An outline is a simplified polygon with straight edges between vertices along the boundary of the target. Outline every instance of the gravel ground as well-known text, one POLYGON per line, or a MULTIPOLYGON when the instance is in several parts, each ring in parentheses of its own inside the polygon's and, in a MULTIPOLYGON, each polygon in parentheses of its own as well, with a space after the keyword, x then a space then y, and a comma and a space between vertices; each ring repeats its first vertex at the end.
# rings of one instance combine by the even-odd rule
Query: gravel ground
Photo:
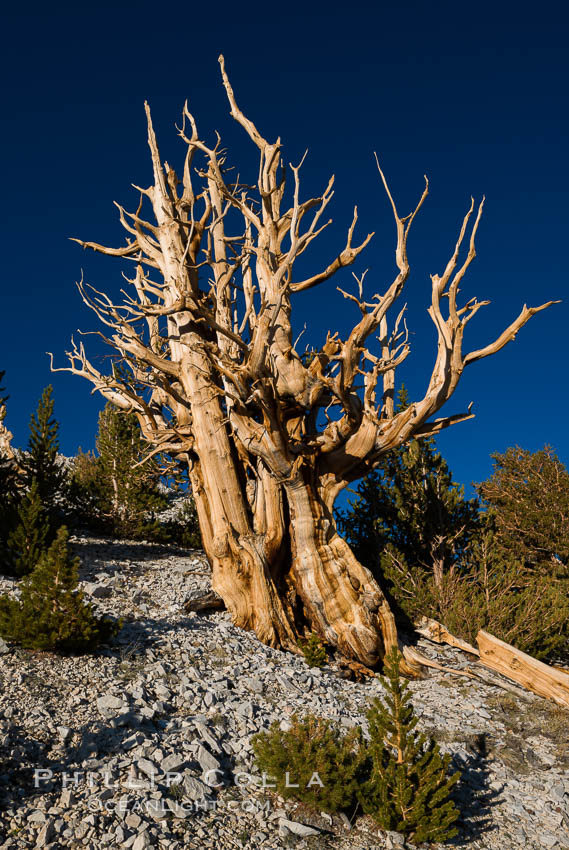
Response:
MULTIPOLYGON (((157 848, 161 850, 247 848, 337 848, 341 850, 377 850, 404 846, 398 834, 381 832, 369 817, 329 817, 281 799, 263 788, 252 758, 250 737, 276 719, 284 723, 295 711, 321 714, 347 727, 357 724, 366 729, 365 711, 370 699, 383 691, 377 678, 359 683, 342 678, 338 667, 328 665, 320 671, 308 668, 303 659, 265 647, 251 634, 233 626, 227 613, 185 614, 183 602, 210 587, 210 570, 203 553, 156 545, 76 537, 71 542, 81 561, 81 578, 97 609, 126 620, 122 631, 110 646, 92 656, 64 657, 0 646, 0 848, 157 848)), ((462 811, 459 835, 445 846, 467 848, 569 848, 569 712, 535 696, 512 693, 488 682, 436 672, 427 679, 410 683, 420 727, 434 736, 463 774, 455 794, 462 811)), ((419 641, 419 649, 446 666, 476 672, 480 668, 462 652, 419 641)), ((14 581, 0 578, 0 592, 13 592, 14 581)))

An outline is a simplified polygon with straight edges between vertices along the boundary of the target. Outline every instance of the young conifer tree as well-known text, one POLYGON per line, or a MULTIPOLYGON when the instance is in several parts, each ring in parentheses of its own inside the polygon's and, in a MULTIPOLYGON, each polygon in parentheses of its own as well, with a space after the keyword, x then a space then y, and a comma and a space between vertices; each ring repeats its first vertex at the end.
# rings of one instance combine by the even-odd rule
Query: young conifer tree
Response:
POLYGON ((85 527, 97 531, 101 530, 102 525, 99 508, 100 498, 98 483, 97 459, 93 451, 84 452, 80 446, 78 452, 73 460, 73 464, 70 474, 67 496, 66 513, 68 524, 72 527, 85 527))
POLYGON ((136 417, 108 404, 99 415, 99 426, 96 441, 97 453, 79 451, 74 461, 69 490, 68 508, 70 521, 73 525, 83 526, 118 536, 172 541, 189 548, 201 548, 201 539, 195 503, 188 486, 187 475, 167 457, 144 459, 148 448, 143 439, 136 417), (178 511, 166 521, 157 522, 155 515, 168 507, 168 494, 186 497, 178 511), (161 479, 169 490, 161 488, 161 479))
POLYGON ((53 415, 54 404, 52 394, 53 389, 50 385, 45 388, 39 401, 36 413, 32 414, 30 421, 30 432, 27 451, 22 460, 22 464, 28 486, 35 480, 38 488, 39 496, 49 518, 51 539, 53 539, 58 523, 58 512, 57 505, 66 477, 65 469, 56 461, 59 448, 58 432, 59 426, 53 415))
POLYGON ((84 602, 82 590, 78 590, 78 559, 70 557, 67 546, 68 530, 62 525, 48 551, 44 553, 35 569, 21 582, 21 596, 19 600, 6 596, 0 596, 0 634, 3 638, 17 642, 24 648, 75 653, 89 652, 118 632, 120 625, 106 618, 97 618, 93 612, 91 605, 84 602))
POLYGON ((278 721, 273 722, 269 730, 253 736, 252 741, 257 767, 264 775, 279 796, 296 799, 318 811, 335 812, 343 810, 352 813, 357 805, 357 792, 362 780, 365 757, 362 751, 362 735, 359 726, 346 731, 339 728, 329 719, 309 714, 303 718, 293 715, 288 729, 283 729, 278 721))
POLYGON ((560 562, 544 558, 537 570, 524 559, 523 543, 517 549, 505 547, 495 531, 496 517, 492 511, 486 516, 485 526, 458 572, 449 583, 448 604, 439 618, 452 634, 474 643, 480 628, 540 660, 569 659, 569 569, 560 562))
POLYGON ((517 446, 508 448, 504 454, 496 453, 491 455, 494 465, 492 475, 486 480, 476 485, 478 493, 490 509, 497 544, 505 553, 513 555, 524 562, 526 569, 554 577, 564 573, 565 578, 569 578, 569 471, 550 445, 534 453, 517 446))
POLYGON ((29 490, 22 499, 18 508, 17 515, 18 522, 8 536, 6 549, 4 557, 4 567, 7 572, 19 576, 27 575, 35 568, 42 555, 47 547, 50 531, 49 522, 40 497, 38 482, 34 479, 29 490))
MULTIPOLYGON (((358 496, 347 512, 339 512, 339 523, 357 556, 380 580, 387 579, 391 586, 391 592, 399 608, 413 620, 425 614, 435 615, 422 608, 436 604, 433 600, 441 594, 445 578, 468 549, 479 530, 478 505, 475 499, 465 499, 463 488, 455 483, 446 462, 437 450, 434 438, 426 437, 419 440, 414 439, 385 455, 376 469, 361 481, 357 489, 358 496)), ((402 411, 408 407, 408 395, 403 386, 398 395, 398 409, 402 411)))
POLYGON ((377 821, 383 829, 400 832, 418 844, 426 841, 443 842, 457 834, 457 829, 452 826, 460 814, 449 797, 450 791, 459 778, 460 773, 448 774, 450 756, 441 754, 438 745, 424 735, 416 732, 417 719, 414 715, 409 690, 399 674, 401 655, 394 647, 385 662, 386 677, 382 680, 387 692, 385 702, 376 698, 368 714, 370 741, 367 748, 371 764, 371 773, 359 792, 363 810, 377 821))
POLYGON ((96 459, 95 478, 98 495, 97 506, 101 516, 115 534, 137 536, 151 530, 153 513, 164 509, 167 505, 167 498, 159 491, 160 469, 156 460, 151 459, 141 464, 146 448, 137 418, 108 403, 99 415, 99 427, 96 443, 98 455, 96 459))

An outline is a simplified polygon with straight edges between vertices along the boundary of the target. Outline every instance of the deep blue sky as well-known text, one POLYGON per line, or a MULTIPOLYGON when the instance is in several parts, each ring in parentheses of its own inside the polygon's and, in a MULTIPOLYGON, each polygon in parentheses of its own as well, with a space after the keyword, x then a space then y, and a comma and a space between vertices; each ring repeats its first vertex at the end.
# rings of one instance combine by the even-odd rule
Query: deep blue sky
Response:
MULTIPOLYGON (((566 422, 569 414, 566 347, 569 324, 567 291, 568 107, 567 20, 563 4, 408 2, 407 3, 158 3, 22 4, 3 15, 2 196, 3 265, 0 365, 10 397, 7 422, 19 447, 26 444, 28 419, 45 384, 53 382, 63 453, 93 447, 99 401, 85 381, 67 374, 50 374, 46 351, 53 351, 60 366, 72 331, 98 329, 95 317, 83 306, 74 285, 83 267, 87 281, 112 291, 120 281, 121 262, 83 252, 67 238, 73 236, 119 245, 124 240, 112 200, 134 207, 138 197, 129 184, 149 185, 150 177, 143 112, 143 99, 149 99, 164 158, 180 166, 183 149, 174 130, 187 97, 206 141, 218 129, 242 175, 255 175, 250 148, 229 115, 216 58, 223 51, 238 101, 268 138, 283 137, 286 157, 297 163, 307 146, 304 192, 320 192, 332 172, 336 174, 336 195, 329 210, 335 221, 311 256, 317 270, 337 253, 355 202, 360 206, 360 234, 375 230, 376 236, 355 269, 368 268, 368 292, 383 291, 394 271, 394 225, 372 158, 377 149, 401 211, 409 211, 421 191, 424 172, 430 177, 431 192, 410 237, 411 276, 406 295, 413 353, 400 373, 414 397, 424 392, 434 355, 436 334, 426 314, 430 293, 429 273, 442 272, 471 196, 487 195, 486 210, 478 235, 478 256, 463 286, 463 294, 493 300, 470 324, 465 348, 476 348, 495 337, 524 305, 562 298, 564 303, 536 316, 504 351, 468 369, 446 412, 462 411, 472 399, 477 418, 447 431, 438 441, 458 481, 466 484, 489 475, 490 453, 517 444, 534 451, 549 442, 569 462, 566 422)), ((307 341, 319 342, 328 326, 346 332, 348 319, 357 317, 334 290, 351 285, 348 271, 324 287, 298 297, 298 324, 308 323, 307 341)))

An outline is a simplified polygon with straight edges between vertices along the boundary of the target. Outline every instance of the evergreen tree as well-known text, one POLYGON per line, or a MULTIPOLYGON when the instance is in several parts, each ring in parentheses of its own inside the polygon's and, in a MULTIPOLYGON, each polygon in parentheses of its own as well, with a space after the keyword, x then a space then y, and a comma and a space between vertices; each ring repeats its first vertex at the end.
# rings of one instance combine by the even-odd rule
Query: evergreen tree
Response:
POLYGON ((347 731, 341 731, 328 719, 309 714, 301 720, 296 714, 291 718, 290 727, 284 730, 276 720, 268 730, 253 736, 252 743, 258 769, 269 777, 279 795, 286 798, 294 798, 319 811, 335 812, 341 810, 353 810, 356 804, 357 791, 362 779, 365 758, 361 750, 362 739, 361 730, 357 727, 347 731))
POLYGON ((36 413, 32 414, 30 421, 30 432, 26 454, 21 459, 28 487, 36 480, 40 498, 50 520, 50 536, 54 537, 58 516, 58 506, 66 477, 65 469, 58 463, 57 456, 59 448, 58 433, 59 426, 53 415, 54 402, 52 396, 52 386, 48 385, 43 392, 36 413))
POLYGON ((14 529, 8 536, 4 560, 5 571, 18 576, 27 575, 35 568, 41 556, 46 549, 49 537, 49 522, 40 497, 38 482, 34 479, 29 490, 22 499, 17 512, 18 522, 14 529))
POLYGON ((156 531, 153 514, 167 507, 167 498, 159 491, 160 471, 158 463, 154 458, 139 465, 144 456, 147 445, 143 439, 136 415, 123 412, 109 402, 100 414, 97 442, 99 482, 103 513, 110 518, 115 533, 138 536, 156 531))
POLYGON ((319 637, 316 633, 311 633, 308 639, 300 642, 300 647, 303 653, 306 663, 311 667, 321 668, 327 663, 328 659, 327 653, 324 645, 319 637))
POLYGON ((26 649, 54 650, 63 652, 78 653, 90 651, 118 632, 121 625, 104 618, 97 618, 94 614, 91 605, 84 602, 82 590, 78 590, 78 559, 70 557, 67 547, 68 533, 66 528, 62 525, 48 551, 44 553, 36 567, 21 583, 21 595, 19 600, 6 596, 0 596, 0 634, 3 638, 17 642, 26 649))
POLYGON ((368 713, 370 741, 367 747, 368 757, 371 763, 371 773, 359 792, 360 801, 365 812, 373 817, 383 829, 397 831, 409 837, 417 844, 426 841, 443 842, 457 834, 457 829, 452 826, 460 814, 449 797, 451 789, 459 778, 459 773, 447 774, 451 758, 447 755, 442 756, 437 743, 416 732, 417 720, 413 713, 409 690, 399 675, 400 655, 395 647, 386 660, 386 678, 382 680, 387 692, 385 702, 376 699, 368 713))
POLYGON ((92 530, 99 531, 105 530, 105 524, 102 517, 101 498, 97 459, 93 451, 83 452, 80 446, 77 455, 74 459, 70 475, 65 509, 66 519, 71 527, 86 527, 92 530))
MULTIPOLYGON (((453 482, 447 463, 438 452, 433 437, 411 441, 386 455, 378 468, 361 481, 357 489, 357 498, 346 512, 338 512, 338 522, 356 555, 380 580, 386 582, 395 607, 412 621, 424 615, 437 616, 439 604, 445 605, 449 576, 453 578, 458 563, 479 531, 478 505, 476 500, 465 500, 463 488, 453 482)), ((408 406, 407 392, 403 386, 398 395, 398 406, 401 411, 408 406)))
POLYGON ((167 508, 167 498, 159 489, 161 472, 158 462, 153 458, 141 464, 146 447, 135 414, 123 412, 110 403, 99 414, 99 426, 96 441, 97 455, 80 453, 76 461, 71 486, 72 497, 76 513, 90 524, 94 523, 110 533, 120 536, 157 536, 159 530, 153 514, 167 508))
POLYGON ((479 630, 483 629, 539 659, 564 656, 569 658, 569 576, 531 569, 519 555, 506 549, 498 542, 493 527, 492 517, 488 517, 483 530, 461 564, 461 569, 449 577, 446 595, 446 606, 439 617, 452 633, 473 643, 479 630))
POLYGON ((490 508, 495 529, 496 541, 506 553, 511 553, 519 560, 523 560, 527 568, 552 575, 569 574, 569 472, 550 446, 546 445, 542 450, 532 453, 519 447, 508 448, 504 454, 493 453, 494 468, 492 476, 476 486, 478 493, 490 508))

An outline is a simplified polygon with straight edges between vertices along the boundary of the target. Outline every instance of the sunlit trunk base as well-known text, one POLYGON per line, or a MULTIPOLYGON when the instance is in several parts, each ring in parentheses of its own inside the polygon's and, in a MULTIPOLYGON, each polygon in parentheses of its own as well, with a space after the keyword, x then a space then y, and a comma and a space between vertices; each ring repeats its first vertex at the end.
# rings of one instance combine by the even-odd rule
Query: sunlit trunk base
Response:
MULTIPOLYGON (((253 631, 262 642, 277 648, 299 652, 299 642, 314 631, 329 645, 337 649, 341 655, 370 667, 378 667, 387 651, 399 643, 395 620, 382 591, 370 572, 358 562, 348 545, 337 534, 333 521, 317 496, 301 481, 287 487, 285 497, 288 507, 288 514, 282 529, 273 529, 271 534, 240 533, 212 534, 210 526, 205 521, 204 547, 212 565, 212 587, 222 598, 236 626, 253 631), (274 547, 275 539, 280 539, 280 546, 274 547)), ((207 510, 207 499, 202 488, 194 487, 199 511, 207 510)))

